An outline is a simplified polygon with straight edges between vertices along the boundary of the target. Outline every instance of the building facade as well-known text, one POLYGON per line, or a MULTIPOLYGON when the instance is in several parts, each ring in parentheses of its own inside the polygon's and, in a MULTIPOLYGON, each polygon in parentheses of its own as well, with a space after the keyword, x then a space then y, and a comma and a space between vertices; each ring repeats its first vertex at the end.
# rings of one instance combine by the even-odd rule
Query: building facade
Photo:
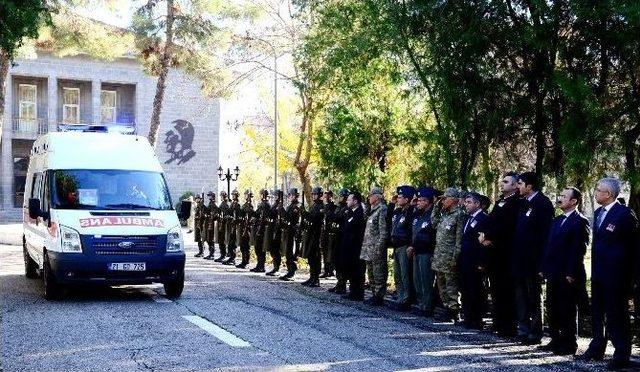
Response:
MULTIPOLYGON (((157 79, 144 73, 136 58, 124 58, 110 62, 91 59, 80 56, 59 58, 42 52, 36 59, 19 60, 10 68, 6 88, 5 112, 1 135, 0 172, 0 222, 21 220, 23 195, 30 150, 34 140, 45 133, 90 125, 105 125, 112 131, 147 136, 152 111, 157 79)), ((203 97, 198 80, 177 69, 169 71, 160 119, 161 124, 156 145, 156 153, 163 167, 174 205, 186 191, 197 193, 210 190, 217 192, 219 153, 220 107, 219 100, 203 97)))

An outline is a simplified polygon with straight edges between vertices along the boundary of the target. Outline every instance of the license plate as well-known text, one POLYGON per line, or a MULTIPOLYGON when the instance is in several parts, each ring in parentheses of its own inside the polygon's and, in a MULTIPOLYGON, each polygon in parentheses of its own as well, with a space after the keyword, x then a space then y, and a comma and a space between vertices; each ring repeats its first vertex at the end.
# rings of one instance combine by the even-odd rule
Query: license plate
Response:
POLYGON ((142 262, 143 263, 109 263, 108 265, 108 269, 112 271, 145 271, 146 269, 146 263, 142 262))

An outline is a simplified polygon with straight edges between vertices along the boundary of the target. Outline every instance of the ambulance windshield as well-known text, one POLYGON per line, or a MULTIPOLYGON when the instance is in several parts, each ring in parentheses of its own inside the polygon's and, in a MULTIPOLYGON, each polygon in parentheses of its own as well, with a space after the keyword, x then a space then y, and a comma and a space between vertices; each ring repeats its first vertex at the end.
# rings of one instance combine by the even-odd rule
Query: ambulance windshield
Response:
POLYGON ((155 172, 122 170, 54 170, 52 182, 52 196, 54 208, 59 209, 121 210, 172 210, 170 195, 163 174, 155 172))

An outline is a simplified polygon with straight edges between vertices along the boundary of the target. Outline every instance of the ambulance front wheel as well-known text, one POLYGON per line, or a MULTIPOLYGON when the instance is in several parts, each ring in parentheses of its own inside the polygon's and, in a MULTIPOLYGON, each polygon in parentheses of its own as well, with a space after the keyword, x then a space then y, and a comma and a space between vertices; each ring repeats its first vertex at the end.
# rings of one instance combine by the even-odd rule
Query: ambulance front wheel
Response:
POLYGON ((180 297, 183 291, 184 287, 184 271, 181 271, 174 280, 169 281, 164 283, 164 288, 166 297, 173 299, 180 297))

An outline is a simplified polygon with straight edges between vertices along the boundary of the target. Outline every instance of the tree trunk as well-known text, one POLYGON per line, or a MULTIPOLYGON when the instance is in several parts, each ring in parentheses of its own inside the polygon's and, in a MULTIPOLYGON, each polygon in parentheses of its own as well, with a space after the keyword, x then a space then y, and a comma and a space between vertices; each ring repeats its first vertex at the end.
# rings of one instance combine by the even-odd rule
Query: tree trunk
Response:
POLYGON ((174 0, 167 0, 166 34, 166 40, 160 63, 160 73, 157 81, 156 92, 154 98, 152 115, 150 121, 150 125, 148 137, 150 144, 155 148, 160 125, 160 117, 168 72, 170 62, 172 54, 173 25, 175 17, 174 0))
POLYGON ((6 83, 7 79, 10 62, 7 54, 4 50, 0 48, 0 144, 2 140, 4 118, 5 94, 6 83))
POLYGON ((307 97, 302 87, 299 92, 302 108, 302 119, 296 153, 294 160, 294 166, 298 173, 303 190, 304 197, 308 205, 311 206, 311 181, 308 172, 308 168, 311 154, 312 138, 312 115, 313 99, 307 97))

